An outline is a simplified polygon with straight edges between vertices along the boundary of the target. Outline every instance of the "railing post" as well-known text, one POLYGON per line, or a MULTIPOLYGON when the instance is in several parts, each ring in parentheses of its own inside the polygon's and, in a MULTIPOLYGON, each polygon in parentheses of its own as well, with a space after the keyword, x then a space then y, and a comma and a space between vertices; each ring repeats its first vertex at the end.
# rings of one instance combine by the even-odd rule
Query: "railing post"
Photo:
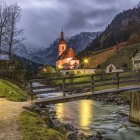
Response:
POLYGON ((67 96, 66 95, 65 90, 65 78, 63 78, 63 97, 67 96))
POLYGON ((137 72, 139 73, 139 77, 138 81, 140 82, 140 70, 137 72))
POLYGON ((120 86, 120 76, 119 78, 120 73, 118 73, 120 72, 116 73, 117 83, 117 88, 121 87, 120 86))
POLYGON ((33 94, 32 82, 30 80, 30 90, 31 100, 33 100, 34 99, 33 94))
POLYGON ((93 94, 95 90, 94 79, 94 75, 91 76, 91 81, 92 87, 91 90, 93 94))

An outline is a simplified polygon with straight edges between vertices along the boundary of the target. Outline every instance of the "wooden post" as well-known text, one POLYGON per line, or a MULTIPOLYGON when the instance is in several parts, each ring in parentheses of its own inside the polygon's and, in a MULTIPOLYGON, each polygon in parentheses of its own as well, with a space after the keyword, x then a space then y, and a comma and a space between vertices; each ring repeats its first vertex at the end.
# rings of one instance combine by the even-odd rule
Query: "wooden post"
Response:
POLYGON ((138 71, 139 75, 139 80, 138 80, 140 83, 140 70, 138 71))
POLYGON ((117 83, 117 88, 121 87, 120 86, 120 82, 119 84, 120 80, 119 73, 120 72, 116 73, 117 83))
POLYGON ((67 96, 66 95, 65 90, 65 78, 63 78, 63 97, 67 96))
POLYGON ((95 89, 94 80, 94 75, 92 75, 91 78, 92 90, 91 88, 92 92, 93 94, 95 89))
POLYGON ((34 99, 33 94, 32 82, 30 80, 30 90, 31 100, 33 100, 34 99))
POLYGON ((132 93, 131 96, 130 109, 129 113, 129 117, 130 121, 132 121, 136 123, 140 123, 140 114, 139 116, 140 112, 140 97, 139 93, 132 93))

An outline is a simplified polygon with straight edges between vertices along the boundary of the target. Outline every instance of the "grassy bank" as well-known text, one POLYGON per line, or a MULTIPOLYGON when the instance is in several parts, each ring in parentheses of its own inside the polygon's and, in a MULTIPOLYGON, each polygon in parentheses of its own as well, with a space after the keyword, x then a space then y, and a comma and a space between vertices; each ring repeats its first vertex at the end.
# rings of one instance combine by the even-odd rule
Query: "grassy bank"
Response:
POLYGON ((25 93, 22 89, 10 82, 5 80, 0 79, 0 97, 5 98, 11 101, 26 101, 27 99, 27 93, 25 93))
POLYGON ((123 67, 125 66, 130 69, 132 69, 132 58, 135 52, 136 53, 140 48, 140 44, 135 44, 131 45, 125 46, 117 50, 116 53, 115 53, 110 57, 101 65, 103 68, 107 66, 112 63, 113 64, 118 67, 124 68, 123 67))
POLYGON ((23 140, 32 140, 30 139, 35 140, 65 140, 65 135, 63 135, 59 132, 53 129, 49 128, 48 129, 45 125, 44 127, 45 121, 44 119, 37 116, 36 114, 29 111, 25 111, 23 112, 22 112, 19 118, 20 129, 23 136, 23 140))

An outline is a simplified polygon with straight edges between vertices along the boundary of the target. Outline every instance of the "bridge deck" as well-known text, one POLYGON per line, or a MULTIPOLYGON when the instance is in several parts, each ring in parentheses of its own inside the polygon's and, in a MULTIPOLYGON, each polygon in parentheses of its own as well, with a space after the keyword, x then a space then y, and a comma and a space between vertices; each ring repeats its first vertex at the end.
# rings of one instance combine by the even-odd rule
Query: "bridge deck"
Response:
POLYGON ((121 92, 133 92, 140 91, 140 86, 128 86, 126 87, 121 87, 117 89, 116 88, 103 90, 98 91, 94 91, 94 93, 86 93, 82 94, 82 93, 80 94, 68 95, 64 97, 58 97, 50 98, 38 99, 33 101, 34 104, 47 104, 45 105, 54 104, 67 102, 74 101, 84 99, 85 99, 97 96, 98 95, 106 94, 110 93, 112 94, 113 92, 113 94, 121 92))

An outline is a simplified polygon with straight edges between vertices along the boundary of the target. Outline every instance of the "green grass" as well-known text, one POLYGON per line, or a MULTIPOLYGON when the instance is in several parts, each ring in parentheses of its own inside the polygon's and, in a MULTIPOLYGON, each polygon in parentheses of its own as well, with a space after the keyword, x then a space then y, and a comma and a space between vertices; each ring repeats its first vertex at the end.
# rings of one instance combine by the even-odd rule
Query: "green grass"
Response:
POLYGON ((109 58, 105 63, 101 65, 103 68, 107 66, 112 63, 113 64, 118 67, 123 67, 123 65, 127 65, 128 67, 128 68, 132 69, 132 60, 131 60, 133 55, 136 51, 140 49, 140 44, 133 44, 135 45, 130 45, 123 47, 118 50, 117 51, 115 54, 110 57, 109 58))
POLYGON ((19 119, 20 130, 23 136, 23 140, 65 140, 65 134, 61 134, 61 133, 53 129, 49 128, 48 128, 45 126, 42 125, 45 124, 45 120, 43 118, 39 117, 34 113, 29 111, 23 111, 20 116, 19 119))
POLYGON ((22 89, 15 85, 10 82, 9 82, 5 80, 0 79, 0 97, 1 97, 5 98, 11 101, 26 101, 27 99, 27 95, 22 89))
MULTIPOLYGON (((46 118, 42 118, 36 114, 32 112, 26 110, 22 112, 19 117, 19 127, 22 134, 23 138, 22 140, 67 140, 67 135, 65 130, 60 130, 58 131, 54 129, 46 127, 46 126, 43 125, 46 124, 46 118)), ((86 140, 88 139, 83 136, 78 136, 74 139, 77 140, 86 140)))

